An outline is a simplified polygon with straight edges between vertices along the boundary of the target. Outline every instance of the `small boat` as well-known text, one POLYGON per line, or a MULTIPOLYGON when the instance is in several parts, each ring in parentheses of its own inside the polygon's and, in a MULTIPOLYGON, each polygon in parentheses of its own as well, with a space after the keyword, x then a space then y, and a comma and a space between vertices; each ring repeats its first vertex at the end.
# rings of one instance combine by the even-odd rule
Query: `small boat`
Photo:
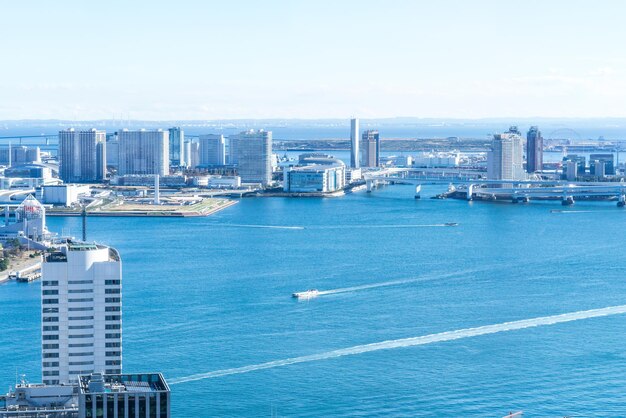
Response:
POLYGON ((458 226, 458 223, 454 222, 448 222, 443 224, 446 226, 450 226, 448 227, 454 226, 458 226))
POLYGON ((308 299, 313 298, 319 295, 319 291, 316 289, 309 289, 309 290, 302 292, 297 292, 292 294, 293 299, 294 298, 303 299, 308 299))

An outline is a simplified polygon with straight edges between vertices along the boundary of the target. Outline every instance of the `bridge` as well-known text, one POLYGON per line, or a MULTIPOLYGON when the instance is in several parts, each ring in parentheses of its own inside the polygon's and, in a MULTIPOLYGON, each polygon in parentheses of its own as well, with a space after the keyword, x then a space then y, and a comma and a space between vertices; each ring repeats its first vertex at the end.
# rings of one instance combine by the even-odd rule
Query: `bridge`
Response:
POLYGON ((619 207, 624 207, 626 203, 626 182, 572 182, 564 180, 542 180, 538 179, 520 180, 492 180, 484 178, 486 173, 477 170, 414 168, 389 168, 363 173, 368 193, 382 184, 406 184, 415 185, 415 197, 419 198, 421 194, 421 185, 426 184, 450 184, 454 191, 464 192, 466 200, 477 198, 492 200, 509 200, 514 203, 527 202, 531 200, 561 199, 563 205, 570 205, 574 203, 576 198, 599 198, 616 199, 619 207))

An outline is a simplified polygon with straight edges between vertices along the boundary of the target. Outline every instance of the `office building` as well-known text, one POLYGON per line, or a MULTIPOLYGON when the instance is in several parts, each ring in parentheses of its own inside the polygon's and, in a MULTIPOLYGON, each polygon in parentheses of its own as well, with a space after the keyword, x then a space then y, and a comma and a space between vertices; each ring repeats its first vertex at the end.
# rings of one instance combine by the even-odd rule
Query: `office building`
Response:
POLYGON ((234 152, 234 156, 241 181, 245 183, 261 183, 264 187, 271 183, 272 177, 272 132, 261 130, 257 131, 252 130, 229 136, 231 152, 234 152))
POLYGON ((220 134, 207 134, 205 135, 200 135, 199 140, 199 165, 204 167, 209 166, 222 165, 226 165, 226 149, 224 136, 220 134))
POLYGON ((122 369, 122 345, 121 258, 115 249, 103 245, 69 241, 66 245, 44 253, 42 265, 42 285, 41 289, 42 307, 42 373, 43 383, 53 385, 75 382, 79 375, 102 371, 108 374, 120 374, 122 369))
POLYGON ((488 179, 495 180, 523 180, 525 177, 523 166, 523 143, 522 138, 516 127, 511 127, 508 132, 494 135, 492 142, 491 149, 488 154, 488 179))
POLYGON ((360 168, 359 160, 360 156, 359 145, 359 120, 354 117, 351 121, 351 129, 350 133, 351 147, 351 168, 360 168))
POLYGON ((361 145, 362 149, 362 166, 367 167, 380 167, 380 141, 379 132, 375 130, 365 130, 362 135, 362 141, 361 145))
POLYGON ((106 163, 107 167, 117 168, 119 164, 119 139, 117 133, 112 134, 106 134, 106 163))
POLYGON ((614 156, 611 152, 607 154, 591 154, 589 158, 590 174, 597 177, 603 177, 609 175, 615 175, 615 167, 614 156))
POLYGON ((527 161, 526 170, 528 173, 532 173, 543 170, 543 138, 537 126, 532 126, 527 133, 527 161))
POLYGON ((576 180, 579 177, 583 177, 586 173, 586 160, 585 156, 574 154, 568 154, 563 158, 562 163, 562 179, 566 179, 572 181, 576 180))
POLYGON ((171 417, 170 396, 170 388, 161 373, 121 374, 104 374, 97 372, 90 374, 80 375, 75 383, 64 385, 31 384, 24 381, 16 384, 15 388, 5 395, 0 396, 0 418, 86 418, 90 417, 111 418, 167 418, 171 417))
POLYGON ((186 151, 188 159, 188 168, 195 169, 199 165, 200 159, 200 143, 196 141, 191 141, 187 143, 187 151, 186 151))
POLYGON ((315 192, 327 193, 341 190, 345 185, 345 167, 343 164, 329 165, 316 164, 316 165, 293 167, 285 171, 283 190, 286 192, 308 193, 315 192))
POLYGON ((106 146, 105 142, 106 136, 106 132, 93 129, 86 131, 75 131, 73 128, 68 130, 60 131, 58 135, 59 141, 58 158, 59 156, 59 177, 66 182, 95 182, 104 180, 106 176, 106 146))
POLYGON ((21 164, 36 163, 41 163, 41 153, 39 147, 15 146, 9 145, 8 147, 0 149, 0 164, 10 166, 21 164))
POLYGON ((185 144, 184 131, 179 127, 173 127, 168 130, 169 134, 169 163, 171 167, 179 167, 185 165, 185 149, 184 142, 185 144))
POLYGON ((135 174, 158 174, 162 176, 169 174, 169 133, 162 130, 143 130, 131 131, 124 129, 118 133, 119 141, 119 158, 118 175, 135 174))
POLYGON ((440 168, 457 167, 460 165, 461 157, 460 152, 456 151, 450 152, 424 152, 417 154, 413 160, 413 165, 417 167, 440 168))

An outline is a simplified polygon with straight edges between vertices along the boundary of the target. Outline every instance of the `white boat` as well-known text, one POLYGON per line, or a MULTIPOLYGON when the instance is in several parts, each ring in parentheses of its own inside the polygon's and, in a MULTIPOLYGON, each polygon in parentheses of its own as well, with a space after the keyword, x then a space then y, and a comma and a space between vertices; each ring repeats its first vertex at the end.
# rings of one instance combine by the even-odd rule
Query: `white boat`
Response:
POLYGON ((319 295, 319 291, 316 289, 309 289, 309 290, 302 292, 297 292, 292 294, 292 297, 300 299, 308 299, 313 298, 319 295))

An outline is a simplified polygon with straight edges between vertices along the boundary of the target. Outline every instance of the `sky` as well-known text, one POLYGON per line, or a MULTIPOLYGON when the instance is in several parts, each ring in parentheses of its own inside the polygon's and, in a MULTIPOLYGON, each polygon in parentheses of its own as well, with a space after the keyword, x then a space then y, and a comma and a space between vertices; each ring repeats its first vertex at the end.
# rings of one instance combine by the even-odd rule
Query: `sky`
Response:
POLYGON ((388 0, 210 1, 28 1, 0 0, 0 119, 95 119, 206 120, 242 118, 375 118, 398 117, 452 118, 529 117, 626 117, 626 27, 622 20, 626 13, 626 1, 529 0, 413 1, 388 0))

